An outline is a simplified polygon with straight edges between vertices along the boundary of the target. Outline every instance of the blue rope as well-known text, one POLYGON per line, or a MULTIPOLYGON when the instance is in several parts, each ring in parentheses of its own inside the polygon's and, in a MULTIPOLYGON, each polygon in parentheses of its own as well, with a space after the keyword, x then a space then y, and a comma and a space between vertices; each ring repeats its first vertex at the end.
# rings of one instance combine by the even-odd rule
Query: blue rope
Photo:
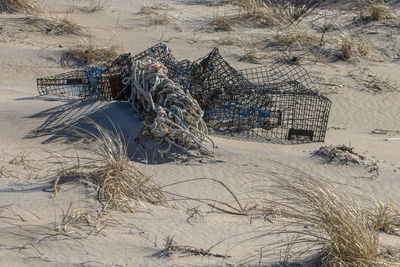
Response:
POLYGON ((92 67, 85 70, 83 71, 87 74, 86 75, 88 81, 89 87, 89 93, 93 96, 96 92, 98 80, 102 77, 101 76, 104 72, 104 70, 98 67, 92 67))

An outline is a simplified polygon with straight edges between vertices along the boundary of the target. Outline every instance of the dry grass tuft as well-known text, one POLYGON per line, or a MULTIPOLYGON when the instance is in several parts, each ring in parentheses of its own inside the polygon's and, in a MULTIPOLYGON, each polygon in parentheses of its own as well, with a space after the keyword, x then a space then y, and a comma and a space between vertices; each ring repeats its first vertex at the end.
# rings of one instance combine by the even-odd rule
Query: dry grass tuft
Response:
POLYGON ((78 35, 84 33, 82 26, 71 21, 66 18, 58 19, 60 18, 42 17, 26 17, 26 23, 34 26, 44 33, 48 34, 61 35, 67 34, 78 35))
POLYGON ((153 254, 152 256, 155 257, 161 258, 166 257, 170 257, 173 253, 178 253, 186 255, 191 255, 210 256, 220 258, 228 258, 232 256, 213 253, 210 252, 210 251, 212 247, 206 250, 200 248, 200 249, 196 248, 192 246, 183 246, 179 245, 176 241, 173 240, 173 237, 168 236, 166 239, 165 248, 153 254))
POLYGON ((371 43, 366 39, 362 37, 358 38, 357 37, 353 37, 347 32, 343 32, 341 37, 339 40, 339 44, 342 58, 346 60, 347 60, 353 57, 365 56, 369 56, 371 53, 371 43))
POLYGON ((17 178, 14 174, 14 172, 5 166, 4 159, 4 154, 3 156, 3 162, 0 162, 0 178, 17 178))
POLYGON ((367 1, 367 5, 360 9, 359 18, 362 20, 371 19, 369 20, 379 21, 383 19, 387 19, 394 18, 394 15, 391 8, 386 4, 384 0, 371 0, 367 1), (365 15, 366 12, 369 15, 365 15))
POLYGON ((150 15, 155 13, 158 12, 158 8, 154 6, 153 7, 149 6, 142 6, 139 12, 139 14, 141 14, 150 15))
POLYGON ((169 15, 165 12, 166 13, 156 13, 151 16, 150 17, 150 24, 153 25, 165 25, 170 23, 171 21, 171 19, 169 15))
POLYGON ((277 1, 267 0, 232 0, 228 2, 238 5, 245 10, 248 16, 255 19, 260 22, 267 25, 288 24, 298 23, 303 19, 308 16, 326 0, 317 0, 299 1, 281 0, 277 1))
POLYGON ((161 7, 155 6, 151 7, 147 6, 143 6, 140 11, 139 14, 143 14, 147 15, 151 25, 165 25, 170 23, 171 22, 171 18, 168 14, 167 12, 167 8, 164 8, 164 10, 159 10, 163 8, 161 7))
POLYGON ((198 181, 205 181, 213 183, 225 191, 230 196, 234 203, 219 200, 215 199, 203 198, 196 198, 191 196, 187 196, 168 191, 163 191, 167 194, 173 197, 179 197, 176 199, 172 199, 170 200, 183 201, 181 200, 188 201, 186 200, 195 201, 204 204, 213 209, 211 210, 232 215, 247 216, 258 206, 258 204, 250 203, 243 204, 239 199, 237 195, 224 183, 216 179, 210 178, 195 178, 191 179, 177 182, 164 186, 163 189, 180 184, 190 183, 198 181))
POLYGON ((242 61, 252 63, 258 63, 257 56, 257 50, 253 48, 250 48, 245 50, 243 55, 240 57, 239 61, 242 61))
POLYGON ((71 48, 67 51, 68 54, 74 57, 85 64, 89 64, 102 62, 106 61, 113 60, 118 57, 122 53, 126 50, 121 46, 113 46, 108 48, 106 47, 96 47, 92 45, 82 45, 84 46, 79 46, 71 48))
POLYGON ((376 206, 375 212, 370 212, 369 215, 373 225, 375 225, 376 231, 383 232, 390 234, 399 235, 400 237, 400 211, 396 209, 392 204, 385 204, 379 201, 376 206))
POLYGON ((226 31, 228 32, 233 31, 233 24, 231 20, 228 16, 215 16, 217 17, 213 18, 209 25, 216 31, 226 31))
POLYGON ((282 46, 289 47, 297 45, 297 46, 310 45, 319 41, 312 35, 306 32, 302 31, 301 31, 295 27, 290 27, 292 28, 286 28, 286 30, 282 31, 277 31, 276 35, 274 37, 273 45, 276 46, 282 46))
POLYGON ((4 166, 0 166, 0 178, 7 178, 12 177, 12 176, 9 170, 4 166))
POLYGON ((100 233, 104 228, 102 218, 104 214, 104 209, 100 211, 95 210, 91 210, 79 208, 74 208, 71 202, 67 210, 63 216, 61 223, 55 225, 55 232, 67 232, 69 228, 73 227, 79 229, 87 228, 93 229, 96 234, 100 233))
POLYGON ((218 40, 216 42, 217 45, 228 46, 238 46, 242 43, 239 42, 241 41, 228 37, 224 38, 221 38, 218 40))
POLYGON ((92 13, 98 11, 104 10, 104 8, 101 4, 101 0, 98 0, 97 2, 94 0, 90 0, 90 1, 87 7, 87 11, 92 13))
POLYGON ((238 5, 243 9, 245 17, 253 19, 256 23, 263 25, 270 26, 279 24, 283 23, 282 18, 276 15, 280 12, 276 14, 274 13, 272 8, 269 6, 260 2, 261 1, 251 0, 236 0, 238 1, 234 1, 234 4, 238 5))
POLYGON ((239 59, 239 61, 242 61, 255 64, 258 64, 260 59, 264 58, 263 57, 255 46, 256 45, 252 45, 244 49, 244 53, 243 54, 239 59))
POLYGON ((54 184, 55 193, 57 193, 57 184, 64 178, 74 176, 82 179, 86 182, 93 186, 96 190, 97 199, 105 206, 131 212, 135 211, 137 206, 141 206, 145 207, 145 202, 157 205, 167 205, 167 201, 159 186, 149 177, 145 175, 132 164, 127 154, 127 146, 121 133, 114 129, 115 131, 108 130, 93 122, 98 134, 83 130, 81 134, 94 141, 89 145, 79 146, 89 155, 85 158, 78 158, 78 162, 74 167, 66 169, 60 172, 54 184))
MULTIPOLYGON (((354 195, 345 194, 332 184, 323 182, 319 179, 313 178, 298 170, 291 170, 295 172, 287 178, 275 173, 272 179, 276 186, 277 200, 269 203, 277 204, 295 220, 290 225, 299 227, 304 229, 294 228, 289 228, 281 232, 299 235, 294 243, 288 244, 291 246, 299 244, 306 245, 307 249, 313 248, 317 250, 321 256, 322 266, 384 266, 385 260, 379 256, 379 234, 376 230, 379 225, 386 225, 387 220, 381 218, 387 218, 386 212, 380 213, 372 218, 354 199, 354 195)), ((299 255, 308 252, 303 250, 299 255)))
POLYGON ((23 12, 31 14, 42 12, 43 10, 40 4, 34 1, 24 0, 0 0, 0 13, 7 12, 5 13, 10 13, 23 12))

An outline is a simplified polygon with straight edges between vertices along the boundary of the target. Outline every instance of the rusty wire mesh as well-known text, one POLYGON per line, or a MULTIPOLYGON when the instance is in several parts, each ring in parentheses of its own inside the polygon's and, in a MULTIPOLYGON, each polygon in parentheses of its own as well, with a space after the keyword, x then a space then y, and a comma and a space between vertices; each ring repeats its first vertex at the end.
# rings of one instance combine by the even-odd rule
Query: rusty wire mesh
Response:
POLYGON ((312 86, 312 82, 306 70, 299 65, 289 64, 283 61, 279 61, 272 65, 237 71, 226 62, 221 56, 218 49, 214 49, 208 56, 192 64, 192 85, 191 92, 205 112, 205 120, 213 131, 215 133, 256 140, 285 140, 305 142, 310 141, 319 142, 324 141, 330 109, 331 101, 317 92, 312 86))
POLYGON ((323 142, 325 137, 330 109, 331 101, 316 90, 313 86, 312 80, 304 68, 298 65, 280 61, 272 65, 242 70, 236 70, 223 59, 216 47, 205 57, 193 62, 187 60, 177 61, 166 45, 160 43, 136 55, 124 54, 112 62, 96 67, 57 75, 50 77, 38 79, 38 90, 40 95, 49 94, 84 98, 109 99, 127 101, 131 95, 131 87, 125 85, 124 80, 131 77, 133 63, 137 60, 145 60, 149 58, 153 58, 167 66, 169 77, 188 91, 198 102, 205 113, 204 118, 212 133, 244 139, 262 141, 323 142))

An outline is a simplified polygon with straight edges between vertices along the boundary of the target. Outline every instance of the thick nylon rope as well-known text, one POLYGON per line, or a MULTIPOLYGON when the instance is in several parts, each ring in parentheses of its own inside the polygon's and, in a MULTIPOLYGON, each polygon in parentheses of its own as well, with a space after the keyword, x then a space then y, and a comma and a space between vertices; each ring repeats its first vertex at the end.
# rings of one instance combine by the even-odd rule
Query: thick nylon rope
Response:
POLYGON ((134 61, 132 74, 123 80, 124 86, 131 86, 131 94, 130 99, 134 111, 138 111, 144 118, 144 124, 141 133, 142 136, 150 136, 168 144, 168 147, 164 150, 159 150, 159 154, 163 155, 169 152, 172 146, 175 146, 185 150, 196 149, 203 155, 212 155, 211 149, 205 145, 205 141, 209 140, 214 145, 208 135, 208 130, 203 118, 203 112, 197 102, 189 93, 184 91, 180 85, 175 83, 167 77, 167 68, 162 64, 153 59, 151 58, 146 61, 134 61))

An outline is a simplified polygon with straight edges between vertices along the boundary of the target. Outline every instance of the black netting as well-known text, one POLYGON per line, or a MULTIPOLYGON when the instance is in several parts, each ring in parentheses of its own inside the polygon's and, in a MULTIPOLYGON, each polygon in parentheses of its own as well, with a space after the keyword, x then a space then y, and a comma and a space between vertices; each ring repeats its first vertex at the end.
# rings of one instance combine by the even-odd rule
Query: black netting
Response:
POLYGON ((298 65, 280 61, 272 65, 243 70, 237 70, 230 66, 222 57, 216 47, 209 55, 192 63, 187 60, 177 62, 165 44, 158 44, 136 55, 123 54, 111 63, 102 66, 79 71, 70 72, 46 78, 38 79, 38 89, 40 94, 53 94, 65 96, 75 96, 86 98, 128 100, 131 93, 130 86, 124 86, 123 80, 131 77, 133 63, 137 60, 145 60, 153 58, 167 66, 169 77, 191 93, 198 102, 205 113, 204 118, 213 134, 222 134, 247 139, 266 141, 275 140, 287 140, 301 142, 317 142, 324 141, 330 108, 331 101, 317 92, 313 87, 313 83, 305 69, 298 65))

